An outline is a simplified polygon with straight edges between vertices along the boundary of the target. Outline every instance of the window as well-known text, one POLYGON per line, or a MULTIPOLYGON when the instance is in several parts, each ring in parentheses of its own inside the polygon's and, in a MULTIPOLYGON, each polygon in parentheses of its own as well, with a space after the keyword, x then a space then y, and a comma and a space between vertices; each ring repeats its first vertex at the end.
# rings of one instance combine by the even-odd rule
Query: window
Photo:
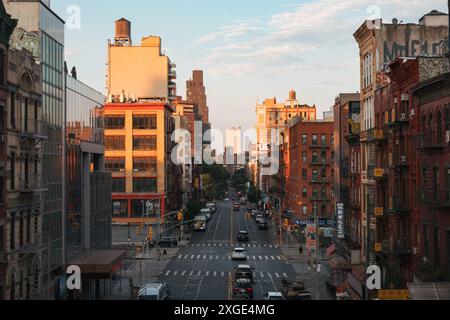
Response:
POLYGON ((326 178, 327 177, 326 173, 326 169, 324 168, 322 168, 321 171, 321 176, 322 178, 326 178))
POLYGON ((312 137, 312 143, 313 145, 317 145, 318 143, 318 137, 315 133, 312 137))
POLYGON ((326 146, 327 144, 327 140, 326 135, 321 135, 321 142, 323 146, 326 146))
POLYGON ((313 170, 313 172, 312 177, 313 181, 318 181, 318 172, 317 170, 313 170))
POLYGON ((160 201, 158 200, 143 200, 139 199, 137 200, 132 200, 131 204, 132 212, 132 217, 141 217, 143 216, 153 218, 157 217, 160 213, 160 201), (142 208, 144 204, 145 208, 142 208))
POLYGON ((305 205, 304 204, 302 211, 303 211, 303 215, 305 215, 305 217, 308 213, 308 207, 305 205))
POLYGON ((148 158, 134 158, 133 161, 133 171, 136 172, 149 172, 156 173, 157 171, 157 158, 155 157, 152 157, 148 158))
POLYGON ((302 172, 302 178, 303 180, 307 180, 307 169, 303 169, 302 172))
POLYGON ((115 172, 124 172, 125 170, 125 158, 105 158, 105 169, 106 171, 115 172))
POLYGON ((12 216, 10 224, 10 249, 13 250, 15 249, 15 215, 12 215, 12 216))
POLYGON ((307 163, 307 154, 308 153, 304 152, 302 154, 302 159, 303 163, 307 163))
POLYGON ((318 199, 318 190, 319 189, 315 188, 313 190, 313 199, 318 199))
POLYGON ((11 190, 15 190, 15 154, 13 153, 11 154, 10 165, 10 188, 11 190))
POLYGON ((326 157, 326 153, 324 150, 321 154, 321 162, 325 164, 327 159, 326 157))
POLYGON ((314 151, 312 155, 312 162, 314 163, 318 163, 318 156, 317 152, 314 151))
POLYGON ((125 136, 106 136, 105 139, 105 149, 109 151, 124 151, 125 149, 125 136))
POLYGON ((155 151, 157 146, 157 136, 134 136, 133 139, 133 150, 140 151, 155 151))
POLYGON ((2 225, 0 225, 0 252, 3 252, 4 248, 4 226, 2 225))
POLYGON ((326 199, 327 195, 326 189, 324 186, 321 191, 321 197, 322 199, 326 199))
POLYGON ((157 192, 157 179, 153 178, 134 178, 133 181, 133 192, 138 193, 152 193, 157 192))
POLYGON ((12 92, 10 98, 10 125, 12 129, 14 129, 16 128, 15 111, 15 94, 16 93, 12 92))
POLYGON ((125 193, 126 191, 126 179, 124 178, 114 178, 112 181, 112 192, 115 193, 125 193))
POLYGON ((113 200, 112 204, 113 206, 112 210, 113 214, 113 217, 128 217, 128 200, 113 200))
POLYGON ((302 141, 303 145, 307 145, 308 141, 307 136, 308 135, 304 134, 302 136, 302 141))
POLYGON ((105 129, 124 129, 125 127, 125 117, 123 116, 105 116, 104 120, 105 122, 105 129))
POLYGON ((307 188, 303 188, 302 192, 302 196, 303 198, 307 198, 308 195, 307 188))
POLYGON ((134 116, 133 119, 133 129, 138 130, 156 130, 157 128, 157 119, 156 115, 147 115, 145 116, 134 116))

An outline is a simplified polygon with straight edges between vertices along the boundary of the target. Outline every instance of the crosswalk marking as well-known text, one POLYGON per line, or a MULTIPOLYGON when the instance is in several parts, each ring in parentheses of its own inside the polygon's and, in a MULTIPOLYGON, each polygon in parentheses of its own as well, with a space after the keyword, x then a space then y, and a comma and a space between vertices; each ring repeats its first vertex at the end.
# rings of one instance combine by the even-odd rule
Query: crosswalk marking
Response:
POLYGON ((220 243, 219 246, 222 247, 222 243, 220 243))
POLYGON ((220 259, 219 258, 218 254, 216 257, 216 260, 220 259))
POLYGON ((184 259, 188 259, 189 256, 187 255, 185 255, 184 259))
POLYGON ((214 259, 213 258, 212 254, 209 259, 210 260, 214 259))
POLYGON ((193 274, 195 272, 192 270, 189 275, 190 278, 193 274))
POLYGON ((200 247, 200 244, 197 244, 197 247, 200 247))
POLYGON ((268 277, 271 278, 272 278, 272 277, 271 273, 267 273, 268 277))
POLYGON ((277 259, 281 261, 283 259, 279 256, 277 256, 277 259))
POLYGON ((268 256, 265 256, 265 259, 268 260, 269 260, 268 256))
POLYGON ((272 258, 270 259, 275 260, 275 257, 273 256, 270 257, 272 258))
POLYGON ((181 274, 181 276, 184 276, 186 273, 186 271, 183 271, 181 274))
POLYGON ((277 278, 281 278, 280 277, 279 273, 275 273, 275 275, 277 278))
POLYGON ((179 255, 178 258, 178 260, 182 258, 182 255, 179 255))
POLYGON ((208 243, 208 247, 211 247, 211 245, 212 244, 208 243))
POLYGON ((203 257, 203 260, 206 260, 207 256, 205 254, 203 257))
POLYGON ((175 271, 173 275, 173 276, 177 276, 178 272, 179 271, 175 271))
POLYGON ((169 276, 170 272, 170 271, 171 270, 167 271, 165 275, 166 277, 169 276))
POLYGON ((283 277, 287 279, 288 277, 286 273, 283 273, 283 277))
POLYGON ((231 256, 228 256, 228 260, 231 260, 231 256))
POLYGON ((275 245, 275 248, 278 249, 279 248, 278 245, 275 245))
POLYGON ((217 275, 217 271, 214 271, 214 277, 218 276, 217 275))
POLYGON ((204 247, 207 245, 204 243, 201 245, 204 247))
POLYGON ((271 244, 269 247, 269 248, 273 248, 271 244))
POLYGON ((206 276, 209 276, 210 272, 208 271, 206 271, 206 276))
POLYGON ((201 256, 199 254, 197 257, 197 260, 199 260, 201 256))
POLYGON ((197 275, 199 278, 201 276, 202 272, 203 271, 199 271, 197 275))
POLYGON ((259 260, 263 260, 262 256, 259 256, 259 260))
POLYGON ((254 259, 252 260, 256 260, 256 256, 251 257, 254 259))
POLYGON ((262 272, 260 272, 260 277, 263 278, 264 278, 264 273, 262 272))
POLYGON ((225 276, 225 272, 222 271, 221 274, 222 278, 223 277, 225 276))

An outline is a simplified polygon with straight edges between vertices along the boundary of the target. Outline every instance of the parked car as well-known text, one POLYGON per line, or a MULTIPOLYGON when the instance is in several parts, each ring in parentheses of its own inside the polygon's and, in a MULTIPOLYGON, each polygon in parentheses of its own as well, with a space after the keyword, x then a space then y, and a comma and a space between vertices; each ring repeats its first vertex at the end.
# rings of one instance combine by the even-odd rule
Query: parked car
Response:
POLYGON ((252 218, 256 219, 256 216, 261 213, 260 212, 259 210, 252 210, 251 212, 252 218))
POLYGON ((206 207, 207 205, 207 208, 209 208, 213 214, 214 213, 218 210, 217 209, 216 204, 214 203, 207 203, 206 207))
POLYGON ((251 280, 246 278, 239 278, 241 279, 237 279, 234 285, 233 290, 233 299, 236 300, 246 299, 247 300, 252 300, 253 298, 253 289, 251 280))
POLYGON ((265 296, 265 300, 284 300, 283 294, 280 292, 268 292, 265 296))
POLYGON ((150 283, 145 285, 141 288, 140 289, 138 293, 138 299, 141 300, 154 300, 152 301, 161 300, 166 300, 170 299, 171 292, 170 291, 168 284, 164 283, 163 284, 157 283, 150 283))
POLYGON ((235 248, 232 254, 232 260, 247 260, 247 253, 245 249, 243 248, 235 248))
POLYGON ((200 215, 204 215, 206 217, 206 221, 210 221, 212 217, 211 210, 207 208, 203 209, 202 209, 200 213, 200 215))
POLYGON ((159 240, 158 243, 160 247, 169 247, 176 246, 178 245, 178 241, 173 237, 164 237, 159 240))
POLYGON ((233 211, 240 211, 240 204, 239 203, 235 203, 233 206, 233 211))
POLYGON ((249 235, 247 231, 240 231, 238 234, 238 242, 249 242, 249 235))
POLYGON ((265 221, 265 216, 264 218, 263 214, 259 213, 256 217, 255 219, 258 224, 260 221, 265 221))
POLYGON ((268 230, 269 228, 268 222, 265 220, 260 220, 258 223, 258 229, 261 230, 268 230))

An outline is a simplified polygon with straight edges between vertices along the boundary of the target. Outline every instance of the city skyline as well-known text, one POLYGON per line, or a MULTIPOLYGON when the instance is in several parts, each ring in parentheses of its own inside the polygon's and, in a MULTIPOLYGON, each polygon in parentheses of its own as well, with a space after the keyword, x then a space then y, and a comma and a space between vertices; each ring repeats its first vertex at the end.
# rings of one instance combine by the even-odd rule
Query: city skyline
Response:
POLYGON ((423 14, 435 9, 447 13, 444 1, 411 1, 406 4, 401 1, 370 1, 366 0, 350 1, 278 1, 270 0, 262 2, 249 1, 232 4, 221 1, 198 1, 191 3, 176 1, 169 4, 134 0, 132 6, 115 3, 63 0, 52 3, 52 7, 66 22, 66 60, 70 68, 75 65, 81 77, 90 79, 88 84, 101 92, 105 93, 106 55, 107 40, 114 37, 113 21, 124 17, 131 21, 133 42, 139 43, 142 37, 154 35, 162 37, 162 49, 177 66, 177 78, 178 95, 186 96, 185 83, 191 76, 192 69, 203 69, 212 126, 223 131, 237 125, 245 130, 254 126, 255 101, 275 97, 281 101, 287 100, 289 89, 297 90, 299 102, 316 106, 320 115, 334 104, 335 92, 353 92, 359 88, 358 49, 352 35, 364 19, 382 18, 389 23, 393 17, 406 23, 417 23, 423 14), (79 30, 72 20, 78 9, 80 14, 79 30), (169 13, 174 23, 164 22, 169 13), (226 115, 239 115, 238 119, 226 115), (321 76, 327 71, 327 79, 321 76), (135 10, 137 4, 142 10, 135 10), (87 47, 86 43, 96 43, 87 47), (103 9, 107 4, 108 10, 103 9))

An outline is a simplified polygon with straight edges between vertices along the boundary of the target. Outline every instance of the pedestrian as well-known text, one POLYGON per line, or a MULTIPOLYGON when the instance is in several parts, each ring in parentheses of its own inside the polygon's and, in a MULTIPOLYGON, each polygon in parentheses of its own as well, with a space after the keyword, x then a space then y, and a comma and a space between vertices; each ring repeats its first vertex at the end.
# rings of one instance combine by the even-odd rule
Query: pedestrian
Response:
POLYGON ((303 254, 303 248, 304 247, 300 246, 299 251, 300 256, 304 255, 303 254))
POLYGON ((158 248, 158 261, 161 261, 161 252, 158 248))

